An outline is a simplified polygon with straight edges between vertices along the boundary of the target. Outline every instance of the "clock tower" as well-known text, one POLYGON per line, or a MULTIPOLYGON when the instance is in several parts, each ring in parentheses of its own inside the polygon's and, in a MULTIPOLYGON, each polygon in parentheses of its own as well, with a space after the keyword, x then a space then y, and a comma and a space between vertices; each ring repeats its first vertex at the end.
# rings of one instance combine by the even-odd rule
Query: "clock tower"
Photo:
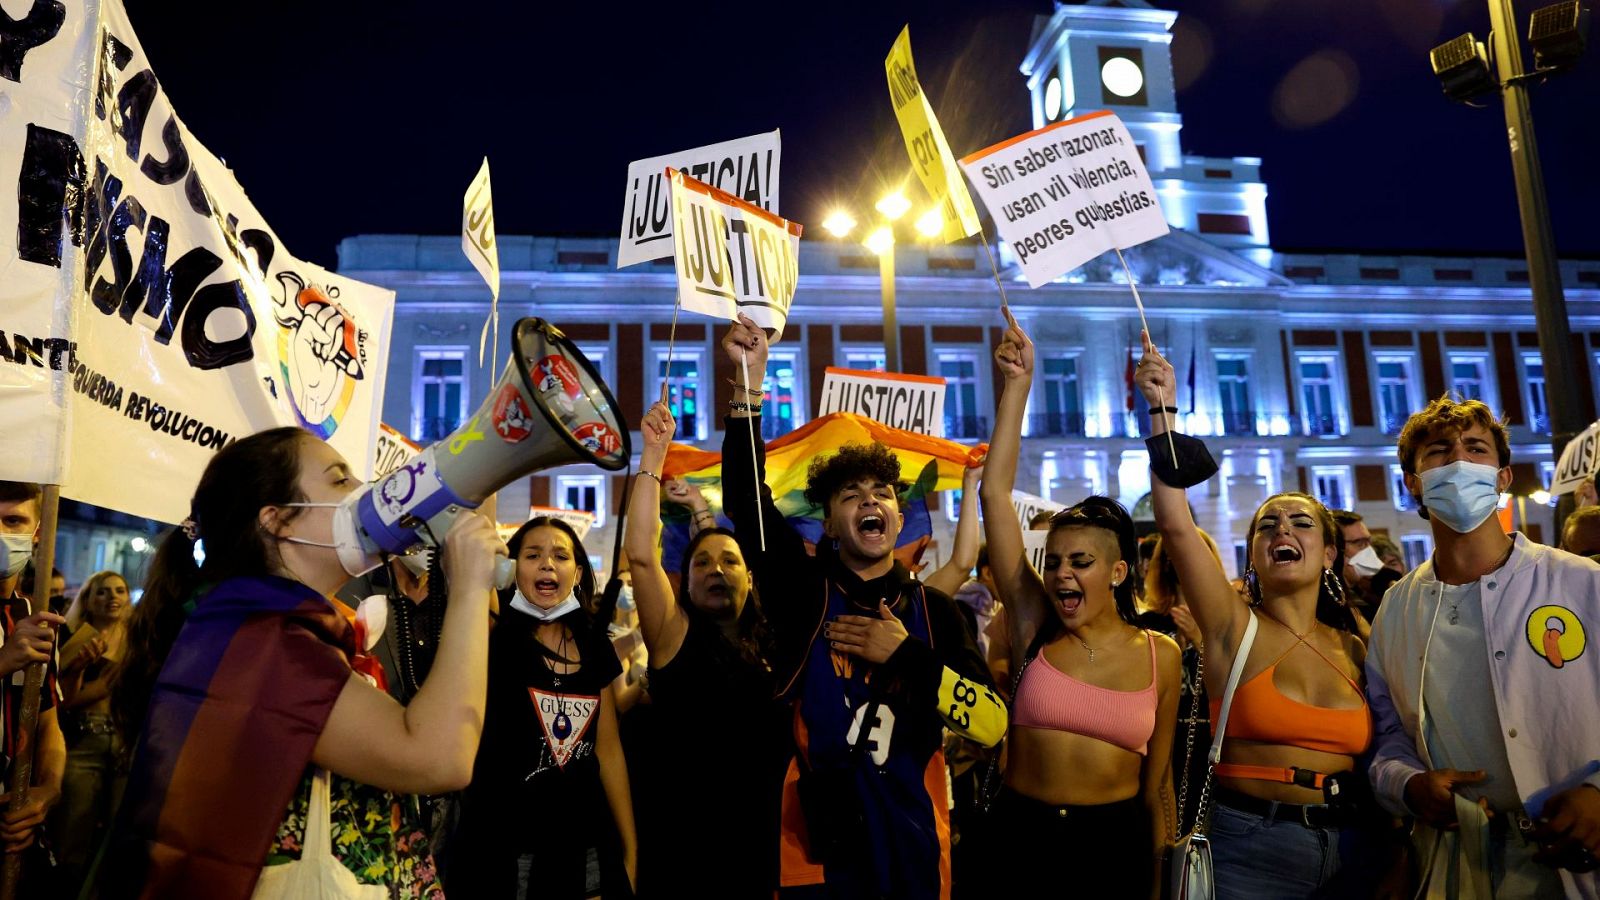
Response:
POLYGON ((1215 158, 1184 154, 1180 142, 1182 118, 1177 108, 1171 53, 1172 27, 1179 13, 1155 8, 1142 0, 1089 0, 1080 4, 1056 3, 1053 15, 1036 17, 1028 51, 1020 68, 1030 92, 1035 128, 1091 111, 1109 109, 1124 122, 1139 147, 1170 225, 1195 233, 1264 267, 1271 264, 1265 206, 1266 186, 1260 179, 1260 158, 1247 157, 1215 158))

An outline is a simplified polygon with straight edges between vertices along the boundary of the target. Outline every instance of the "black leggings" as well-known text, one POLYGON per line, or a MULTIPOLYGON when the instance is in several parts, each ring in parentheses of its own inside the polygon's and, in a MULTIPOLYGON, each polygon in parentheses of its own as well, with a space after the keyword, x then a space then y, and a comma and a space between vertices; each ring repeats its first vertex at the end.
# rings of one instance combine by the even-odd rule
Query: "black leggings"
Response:
POLYGON ((1108 804, 1085 806, 1056 806, 1028 798, 1005 786, 996 797, 992 811, 995 842, 990 867, 1001 884, 994 896, 1024 898, 1029 892, 1042 890, 1055 897, 1069 887, 1075 895, 1102 898, 1148 898, 1155 867, 1154 853, 1147 811, 1139 796, 1108 804))

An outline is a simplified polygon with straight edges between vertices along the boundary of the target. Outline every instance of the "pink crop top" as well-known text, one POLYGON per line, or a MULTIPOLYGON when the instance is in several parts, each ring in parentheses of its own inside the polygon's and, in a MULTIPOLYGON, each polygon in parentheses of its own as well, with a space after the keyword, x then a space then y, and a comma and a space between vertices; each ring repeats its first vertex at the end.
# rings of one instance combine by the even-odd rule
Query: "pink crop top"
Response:
POLYGON ((1119 691, 1102 688, 1075 679, 1054 668, 1041 651, 1028 667, 1017 690, 1012 721, 1013 725, 1075 733, 1100 740, 1142 755, 1147 755, 1150 739, 1154 731, 1158 701, 1155 644, 1147 632, 1152 672, 1150 686, 1138 691, 1119 691))

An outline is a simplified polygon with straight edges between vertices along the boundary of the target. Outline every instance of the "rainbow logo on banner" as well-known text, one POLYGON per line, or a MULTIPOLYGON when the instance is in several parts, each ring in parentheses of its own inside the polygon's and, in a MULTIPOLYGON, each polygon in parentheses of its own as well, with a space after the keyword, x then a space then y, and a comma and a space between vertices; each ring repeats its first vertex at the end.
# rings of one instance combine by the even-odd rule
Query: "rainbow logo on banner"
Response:
POLYGON ((292 272, 280 272, 277 277, 284 290, 281 298, 276 298, 274 317, 279 326, 278 343, 279 370, 298 424, 325 440, 334 434, 349 408, 355 394, 356 382, 364 377, 365 335, 345 308, 335 302, 339 290, 308 283, 292 272))

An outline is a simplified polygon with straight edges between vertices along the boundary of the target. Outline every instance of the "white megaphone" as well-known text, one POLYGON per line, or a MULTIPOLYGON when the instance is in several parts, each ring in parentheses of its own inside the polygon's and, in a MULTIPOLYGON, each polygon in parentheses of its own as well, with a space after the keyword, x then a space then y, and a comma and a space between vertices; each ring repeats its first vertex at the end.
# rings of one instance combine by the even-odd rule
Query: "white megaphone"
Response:
MULTIPOLYGON (((344 504, 349 514, 336 517, 335 528, 355 531, 354 540, 335 534, 341 549, 359 544, 362 566, 369 570, 386 555, 401 556, 424 545, 437 546, 458 514, 476 507, 507 484, 542 469, 588 461, 609 472, 625 468, 631 456, 629 432, 619 424, 615 400, 585 357, 556 327, 537 317, 519 319, 512 331, 512 359, 493 391, 470 419, 397 470, 352 495, 344 504)), ((497 587, 510 587, 515 562, 501 559, 497 573, 497 587)), ((342 560, 349 571, 353 561, 342 560)))

